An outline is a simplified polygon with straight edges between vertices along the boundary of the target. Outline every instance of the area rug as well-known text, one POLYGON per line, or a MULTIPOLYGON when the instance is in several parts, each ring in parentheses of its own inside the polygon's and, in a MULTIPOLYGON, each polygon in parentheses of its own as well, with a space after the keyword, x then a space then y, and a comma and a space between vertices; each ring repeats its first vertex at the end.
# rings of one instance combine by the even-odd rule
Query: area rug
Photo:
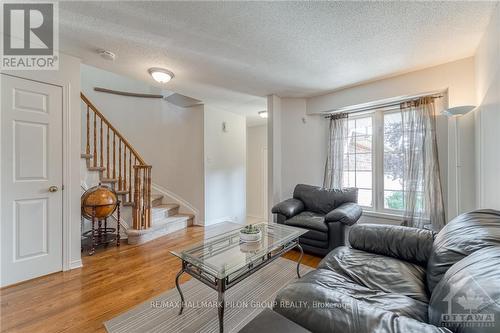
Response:
MULTIPOLYGON (((186 304, 182 315, 178 315, 180 303, 180 298, 176 288, 172 289, 104 323, 108 333, 125 333, 138 332, 145 333, 184 332, 198 332, 202 333, 218 332, 217 301, 217 293, 202 283, 193 278, 181 285, 186 304)), ((272 307, 276 295, 280 289, 297 279, 296 272, 296 262, 283 258, 279 258, 272 263, 258 271, 230 289, 225 294, 226 306, 224 314, 224 332, 237 332, 266 307, 272 307)), ((307 266, 301 265, 301 276, 312 269, 307 266)))

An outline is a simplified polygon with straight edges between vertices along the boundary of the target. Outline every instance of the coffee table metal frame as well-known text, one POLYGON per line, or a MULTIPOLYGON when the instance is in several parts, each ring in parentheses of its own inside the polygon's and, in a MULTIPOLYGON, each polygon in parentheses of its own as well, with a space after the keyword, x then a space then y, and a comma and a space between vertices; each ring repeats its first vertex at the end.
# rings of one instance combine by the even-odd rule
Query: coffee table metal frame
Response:
POLYGON ((260 259, 253 262, 224 278, 220 278, 201 268, 181 258, 182 260, 182 267, 176 276, 175 283, 181 299, 181 307, 179 313, 180 316, 183 311, 185 302, 184 297, 179 284, 179 279, 183 273, 187 273, 214 290, 218 292, 218 300, 217 304, 218 310, 219 332, 223 333, 223 326, 225 303, 224 293, 227 290, 270 263, 292 249, 297 248, 300 252, 300 256, 297 263, 296 270, 298 278, 300 278, 300 266, 303 256, 303 250, 299 242, 298 237, 264 254, 260 259))

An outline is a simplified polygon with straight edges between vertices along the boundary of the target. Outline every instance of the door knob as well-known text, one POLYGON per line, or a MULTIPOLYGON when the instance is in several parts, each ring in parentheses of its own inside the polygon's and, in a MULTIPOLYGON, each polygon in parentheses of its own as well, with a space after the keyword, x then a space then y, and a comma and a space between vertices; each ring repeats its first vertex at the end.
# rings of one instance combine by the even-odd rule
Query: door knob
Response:
POLYGON ((48 190, 50 191, 48 192, 56 192, 58 191, 58 187, 56 186, 50 186, 48 190))

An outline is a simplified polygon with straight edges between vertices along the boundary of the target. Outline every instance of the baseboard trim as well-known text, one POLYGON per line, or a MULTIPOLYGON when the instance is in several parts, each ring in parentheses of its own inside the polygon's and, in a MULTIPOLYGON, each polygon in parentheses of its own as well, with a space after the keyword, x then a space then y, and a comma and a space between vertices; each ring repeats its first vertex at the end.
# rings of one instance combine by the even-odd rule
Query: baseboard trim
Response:
POLYGON ((251 214, 247 214, 247 217, 249 217, 257 219, 261 219, 266 220, 266 218, 262 216, 253 215, 251 214))
POLYGON ((224 222, 240 223, 237 221, 236 221, 235 217, 229 216, 226 217, 218 218, 219 219, 214 219, 209 221, 205 221, 204 225, 207 226, 224 222))
POLYGON ((76 259, 78 260, 74 260, 70 262, 69 270, 75 269, 83 267, 83 263, 81 259, 76 259))

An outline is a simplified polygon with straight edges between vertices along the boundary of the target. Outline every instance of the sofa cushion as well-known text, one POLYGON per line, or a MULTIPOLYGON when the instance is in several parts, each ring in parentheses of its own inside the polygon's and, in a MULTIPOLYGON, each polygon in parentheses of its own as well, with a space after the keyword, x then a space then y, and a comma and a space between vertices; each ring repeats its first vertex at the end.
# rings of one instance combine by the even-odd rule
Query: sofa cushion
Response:
POLYGON ((492 210, 478 210, 460 215, 447 224, 436 236, 433 244, 431 254, 427 266, 427 277, 428 287, 431 293, 449 268, 456 263, 476 251, 489 246, 500 246, 500 211, 492 210))
POLYGON ((325 215, 342 204, 348 202, 357 202, 358 195, 358 191, 356 188, 334 189, 329 189, 303 184, 299 184, 294 188, 293 198, 301 200, 304 204, 306 210, 325 215))
POLYGON ((445 326, 462 333, 491 332, 500 332, 500 247, 492 246, 477 251, 457 263, 450 268, 435 288, 429 304, 429 320, 432 324, 445 326))
POLYGON ((318 269, 307 274, 299 280, 283 288, 277 295, 274 310, 313 332, 371 333, 376 332, 442 332, 435 327, 421 322, 427 320, 427 303, 399 294, 389 293, 379 290, 369 289, 354 282, 349 278, 328 269, 318 269))
POLYGON ((328 227, 324 220, 324 215, 323 215, 308 211, 305 211, 285 221, 285 224, 291 226, 307 229, 310 230, 303 236, 306 238, 324 241, 328 241, 328 227))
POLYGON ((382 255, 362 251, 343 246, 337 248, 328 254, 320 263, 318 268, 330 269, 365 287, 376 290, 380 290, 387 293, 394 293, 404 295, 426 303, 429 301, 425 281, 425 270, 422 266, 382 255))

